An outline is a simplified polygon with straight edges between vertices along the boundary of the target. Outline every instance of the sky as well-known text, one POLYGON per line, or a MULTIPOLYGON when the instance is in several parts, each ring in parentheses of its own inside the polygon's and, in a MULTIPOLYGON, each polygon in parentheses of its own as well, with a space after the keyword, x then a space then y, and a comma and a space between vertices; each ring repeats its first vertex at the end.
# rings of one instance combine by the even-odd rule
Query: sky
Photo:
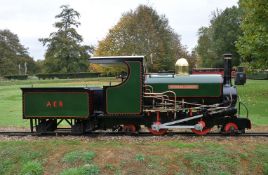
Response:
POLYGON ((112 27, 116 25, 123 13, 131 10, 135 10, 140 4, 148 5, 154 8, 159 15, 164 15, 169 20, 169 24, 174 31, 181 36, 181 43, 186 46, 188 51, 191 51, 197 44, 198 37, 197 32, 200 27, 208 25, 213 13, 216 9, 223 10, 227 7, 237 6, 238 0, 0 0, 0 30, 7 29, 16 34, 17 34, 22 44, 27 48, 29 53, 35 60, 44 59, 44 54, 46 49, 38 39, 48 37, 50 33, 57 30, 52 26, 56 21, 55 16, 60 13, 61 9, 60 8, 61 5, 67 5, 79 12, 81 16, 79 20, 82 24, 77 30, 84 40, 84 44, 97 46, 98 42, 104 38, 112 27))

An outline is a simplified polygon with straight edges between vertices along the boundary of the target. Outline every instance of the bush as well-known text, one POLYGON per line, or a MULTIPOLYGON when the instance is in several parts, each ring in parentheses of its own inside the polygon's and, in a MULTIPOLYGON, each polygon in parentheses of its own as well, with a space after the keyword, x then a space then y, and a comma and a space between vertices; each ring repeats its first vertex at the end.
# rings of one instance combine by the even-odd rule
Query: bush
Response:
POLYGON ((88 175, 98 175, 100 172, 100 170, 98 166, 96 165, 90 164, 86 164, 88 165, 85 165, 82 169, 83 174, 88 175))
POLYGON ((18 80, 26 80, 28 77, 28 75, 8 75, 3 77, 6 79, 11 80, 13 79, 18 80))
POLYGON ((36 74, 36 76, 40 79, 52 79, 57 78, 61 79, 78 78, 90 78, 97 77, 101 74, 99 73, 84 72, 80 72, 78 73, 64 73, 60 74, 62 73, 52 74, 36 74))
POLYGON ((140 161, 141 162, 145 160, 145 158, 143 154, 136 154, 135 159, 136 161, 140 161))
POLYGON ((100 172, 100 170, 98 166, 96 165, 91 164, 87 164, 82 167, 76 168, 70 168, 65 170, 61 173, 59 174, 62 175, 98 175, 100 172))
POLYGON ((72 151, 74 152, 70 152, 64 155, 63 160, 63 162, 68 163, 73 163, 81 161, 88 163, 94 158, 96 154, 93 152, 89 151, 85 152, 79 151, 72 151))
POLYGON ((268 174, 268 163, 264 163, 264 174, 268 174))
POLYGON ((25 164, 23 166, 20 174, 23 175, 42 175, 43 173, 43 168, 41 164, 35 161, 30 161, 32 162, 28 162, 25 164))
POLYGON ((268 80, 268 71, 263 71, 259 72, 253 73, 247 75, 248 80, 249 79, 260 80, 268 80))

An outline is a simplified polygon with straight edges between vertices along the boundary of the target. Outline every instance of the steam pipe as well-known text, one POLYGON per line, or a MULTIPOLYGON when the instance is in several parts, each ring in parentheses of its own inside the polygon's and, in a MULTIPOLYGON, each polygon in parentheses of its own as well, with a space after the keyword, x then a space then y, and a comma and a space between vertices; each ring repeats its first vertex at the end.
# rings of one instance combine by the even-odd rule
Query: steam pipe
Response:
POLYGON ((223 84, 225 85, 232 86, 231 79, 232 63, 232 54, 228 53, 223 55, 224 57, 224 80, 223 84))

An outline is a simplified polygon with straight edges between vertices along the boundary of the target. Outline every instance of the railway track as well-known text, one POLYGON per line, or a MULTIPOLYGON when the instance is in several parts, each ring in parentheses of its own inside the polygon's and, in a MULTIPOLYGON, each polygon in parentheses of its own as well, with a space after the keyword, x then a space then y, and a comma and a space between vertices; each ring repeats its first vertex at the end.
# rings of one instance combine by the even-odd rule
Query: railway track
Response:
MULTIPOLYGON (((64 131, 60 131, 48 133, 42 133, 42 134, 34 132, 9 132, 11 131, 5 132, 1 132, 0 130, 0 136, 11 136, 9 137, 16 136, 22 137, 29 136, 49 137, 66 136, 76 136, 93 137, 112 136, 124 136, 143 137, 157 137, 148 132, 131 133, 123 132, 93 132, 82 134, 74 134, 70 132, 64 131)), ((205 137, 231 137, 229 136, 238 137, 268 137, 268 132, 246 132, 248 133, 238 134, 233 134, 229 135, 220 133, 207 133, 209 134, 202 136, 205 137)), ((200 137, 202 137, 190 132, 172 132, 167 134, 163 137, 181 136, 200 137)))

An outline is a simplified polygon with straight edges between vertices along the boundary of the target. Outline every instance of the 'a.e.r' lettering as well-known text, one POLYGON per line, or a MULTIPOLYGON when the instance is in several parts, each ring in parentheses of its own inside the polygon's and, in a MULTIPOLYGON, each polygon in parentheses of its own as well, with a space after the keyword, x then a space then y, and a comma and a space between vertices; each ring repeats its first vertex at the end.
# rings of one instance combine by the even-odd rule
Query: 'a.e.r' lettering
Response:
POLYGON ((48 108, 62 108, 63 106, 63 101, 59 100, 61 101, 47 101, 46 106, 48 108))

